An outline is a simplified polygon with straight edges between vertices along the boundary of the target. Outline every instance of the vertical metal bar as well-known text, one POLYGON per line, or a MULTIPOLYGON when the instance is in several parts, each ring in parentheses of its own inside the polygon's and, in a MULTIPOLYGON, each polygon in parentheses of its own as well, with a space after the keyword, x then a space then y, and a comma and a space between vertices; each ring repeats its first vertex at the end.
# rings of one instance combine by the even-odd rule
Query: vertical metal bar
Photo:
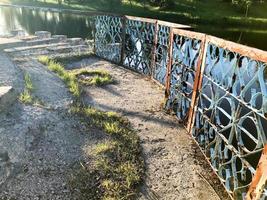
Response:
POLYGON ((256 172, 252 180, 250 187, 246 196, 246 200, 258 200, 260 199, 264 189, 265 186, 266 188, 267 182, 267 144, 265 144, 265 146, 263 150, 262 155, 259 162, 256 172))
POLYGON ((206 39, 206 35, 204 35, 202 39, 201 45, 199 58, 197 64, 196 73, 193 88, 192 99, 190 107, 188 116, 187 129, 188 132, 191 133, 192 128, 194 124, 195 116, 195 110, 198 98, 198 93, 202 86, 202 80, 205 66, 205 62, 207 47, 206 39))
POLYGON ((122 34, 121 32, 122 36, 122 40, 121 53, 120 65, 123 65, 124 61, 125 52, 126 40, 126 17, 124 16, 122 16, 122 34))
POLYGON ((152 54, 151 63, 150 70, 151 70, 150 74, 153 80, 155 70, 156 60, 157 45, 158 43, 158 28, 159 28, 158 24, 158 20, 156 20, 154 24, 155 28, 154 38, 153 43, 152 54))
POLYGON ((169 97, 170 93, 171 78, 171 74, 173 61, 172 54, 173 56, 173 39, 174 35, 173 33, 173 29, 171 26, 170 31, 169 39, 168 52, 168 57, 167 70, 166 74, 167 74, 165 86, 166 86, 165 95, 165 99, 166 101, 169 97))

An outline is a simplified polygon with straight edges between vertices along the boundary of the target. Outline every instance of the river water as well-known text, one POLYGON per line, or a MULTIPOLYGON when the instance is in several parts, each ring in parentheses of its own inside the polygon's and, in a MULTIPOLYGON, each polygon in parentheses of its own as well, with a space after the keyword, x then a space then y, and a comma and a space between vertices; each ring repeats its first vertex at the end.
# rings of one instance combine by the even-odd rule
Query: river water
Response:
POLYGON ((35 31, 45 30, 50 32, 53 34, 63 34, 69 37, 73 37, 92 38, 92 22, 88 16, 70 14, 57 12, 45 11, 35 10, 24 8, 20 8, 0 7, 0 35, 7 34, 12 30, 19 29, 23 29, 29 34, 34 34, 35 31))
MULTIPOLYGON (((92 30, 91 32, 92 25, 89 16, 56 12, 36 10, 33 10, 25 8, 20 8, 0 7, 0 35, 5 34, 15 29, 21 29, 25 30, 29 34, 33 34, 35 31, 44 30, 51 32, 53 34, 64 34, 69 36, 67 37, 77 37, 88 38, 92 39, 92 30)), ((258 48, 263 50, 267 50, 267 30, 263 30, 247 29, 229 27, 225 26, 225 27, 220 26, 220 27, 204 25, 197 25, 193 30, 205 33, 250 46, 258 48)))

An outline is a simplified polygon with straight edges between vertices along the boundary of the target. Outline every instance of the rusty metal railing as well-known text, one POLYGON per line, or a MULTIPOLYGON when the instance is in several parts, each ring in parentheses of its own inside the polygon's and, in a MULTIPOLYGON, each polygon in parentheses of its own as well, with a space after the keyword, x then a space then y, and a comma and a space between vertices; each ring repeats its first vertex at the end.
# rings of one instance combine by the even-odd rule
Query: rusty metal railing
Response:
POLYGON ((199 83, 198 92, 199 94, 194 105, 194 119, 190 129, 193 135, 199 144, 205 154, 209 159, 213 167, 226 187, 227 191, 235 197, 244 199, 253 177, 255 173, 259 157, 266 142, 266 124, 267 126, 266 115, 267 103, 266 99, 267 95, 266 62, 267 58, 264 52, 210 36, 206 36, 205 51, 202 64, 202 71, 200 75, 201 82, 199 83))
POLYGON ((96 27, 95 42, 96 55, 122 65, 150 77, 155 80, 166 88, 166 109, 174 113, 180 121, 184 123, 187 129, 199 146, 231 197, 237 199, 267 199, 267 188, 266 184, 267 178, 267 144, 267 52, 245 46, 207 35, 186 30, 187 26, 149 19, 126 16, 97 16, 95 20, 96 27))

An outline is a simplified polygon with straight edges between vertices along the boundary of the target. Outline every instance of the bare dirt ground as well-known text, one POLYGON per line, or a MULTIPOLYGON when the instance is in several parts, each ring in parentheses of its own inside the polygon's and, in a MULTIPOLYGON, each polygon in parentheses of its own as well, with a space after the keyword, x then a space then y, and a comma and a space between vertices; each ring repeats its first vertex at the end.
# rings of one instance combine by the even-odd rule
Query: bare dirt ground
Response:
POLYGON ((116 111, 127 117, 137 131, 141 139, 146 165, 146 171, 145 184, 142 188, 142 193, 139 200, 150 199, 162 199, 167 200, 190 199, 208 200, 223 199, 228 199, 227 195, 207 164, 191 137, 186 132, 182 125, 178 125, 175 117, 168 115, 163 112, 161 107, 164 99, 164 93, 163 89, 153 82, 141 75, 99 59, 94 57, 78 62, 67 65, 67 69, 75 69, 80 67, 84 67, 92 69, 101 69, 109 71, 116 81, 116 84, 106 86, 101 88, 97 87, 89 87, 85 88, 86 92, 85 99, 86 103, 99 109, 106 111, 116 111))
MULTIPOLYGON (((43 106, 25 105, 17 101, 4 113, 0 114, 0 195, 0 199, 54 199, 76 199, 69 190, 68 185, 68 178, 74 165, 84 158, 84 154, 83 149, 87 146, 93 146, 97 141, 101 140, 101 132, 96 129, 87 130, 77 117, 73 116, 68 113, 68 109, 72 102, 72 98, 64 84, 56 75, 47 70, 46 67, 30 59, 22 63, 17 63, 17 67, 13 66, 10 60, 3 54, 0 55, 2 66, 7 66, 16 68, 19 67, 17 73, 21 74, 18 77, 14 75, 12 70, 6 71, 5 77, 11 81, 4 81, 8 84, 12 84, 12 80, 16 78, 23 77, 23 73, 29 73, 32 79, 34 90, 33 95, 45 104, 43 106)), ((18 85, 13 84, 16 90, 18 85)), ((23 87, 23 81, 21 87, 23 87)))
MULTIPOLYGON (((86 128, 77 116, 70 115, 68 110, 73 100, 64 83, 53 73, 33 59, 32 53, 39 55, 36 49, 25 56, 25 52, 17 52, 13 54, 12 61, 7 55, 0 52, 0 85, 12 85, 18 94, 24 89, 23 74, 28 73, 32 80, 34 88, 32 95, 44 105, 25 105, 17 101, 4 113, 0 113, 0 199, 63 199, 77 199, 70 191, 68 187, 68 178, 72 172, 73 166, 83 160, 85 155, 84 149, 89 149, 105 139, 103 132, 96 128, 86 128)), ((146 166, 146 175, 139 200, 152 199, 172 200, 189 199, 209 200, 228 199, 227 195, 201 154, 198 148, 182 126, 177 123, 175 117, 165 114, 161 107, 163 102, 164 93, 163 89, 153 82, 139 74, 94 57, 67 65, 68 69, 87 67, 91 69, 104 69, 109 71, 116 81, 116 84, 99 87, 90 86, 85 88, 84 100, 87 104, 105 111, 116 111, 129 118, 133 128, 137 130, 141 140, 146 166)))

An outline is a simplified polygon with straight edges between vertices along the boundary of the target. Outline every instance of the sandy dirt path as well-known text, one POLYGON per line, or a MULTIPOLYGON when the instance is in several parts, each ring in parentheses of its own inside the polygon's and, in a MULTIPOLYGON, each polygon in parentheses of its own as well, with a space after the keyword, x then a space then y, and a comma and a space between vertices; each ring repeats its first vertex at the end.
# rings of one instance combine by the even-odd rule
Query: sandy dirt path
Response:
POLYGON ((100 88, 98 87, 89 87, 85 88, 86 92, 85 99, 86 103, 90 105, 106 111, 116 111, 129 118, 133 126, 138 132, 141 139, 146 165, 147 174, 140 199, 162 199, 167 200, 190 199, 209 200, 226 199, 228 198, 219 182, 212 173, 204 158, 190 136, 186 132, 182 125, 178 125, 175 117, 165 114, 161 108, 164 97, 164 90, 155 83, 139 74, 133 72, 94 57, 68 65, 67 68, 72 69, 83 67, 94 69, 103 69, 108 71, 113 76, 117 83, 100 88))

